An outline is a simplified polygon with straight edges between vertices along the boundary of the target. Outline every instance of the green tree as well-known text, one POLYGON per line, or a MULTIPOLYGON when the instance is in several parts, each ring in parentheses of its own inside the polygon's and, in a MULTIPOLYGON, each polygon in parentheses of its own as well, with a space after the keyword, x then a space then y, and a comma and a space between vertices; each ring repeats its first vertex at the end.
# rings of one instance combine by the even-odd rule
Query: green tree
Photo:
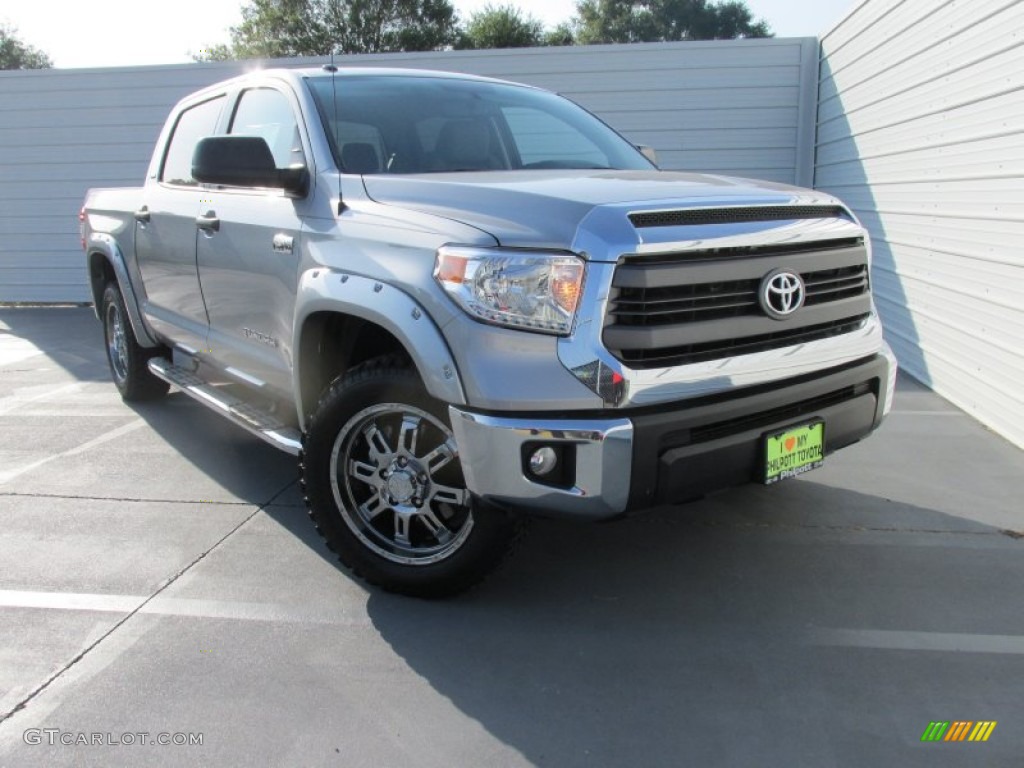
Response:
POLYGON ((347 53, 365 53, 438 50, 454 44, 458 34, 455 10, 449 0, 319 0, 328 10, 328 37, 341 43, 340 51, 347 53))
POLYGON ((324 24, 316 18, 314 4, 305 0, 251 0, 251 5, 242 9, 243 20, 240 26, 231 30, 233 48, 244 55, 235 58, 253 58, 258 57, 275 58, 323 54, 328 43, 325 38, 324 24))
POLYGON ((16 28, 5 24, 0 24, 0 69, 5 70, 32 69, 52 68, 52 61, 45 53, 21 41, 18 36, 16 28))
POLYGON ((484 9, 471 15, 464 29, 457 47, 483 49, 527 47, 535 47, 543 44, 544 30, 541 22, 531 16, 524 16, 519 9, 511 5, 494 6, 488 4, 484 9))
POLYGON ((706 0, 579 0, 575 22, 576 42, 585 44, 672 41, 768 37, 772 36, 769 26, 764 20, 755 21, 744 0, 729 0, 721 2, 710 2, 706 0))
POLYGON ((435 50, 454 44, 458 38, 455 11, 449 0, 250 0, 242 10, 243 23, 231 29, 231 44, 211 46, 192 57, 198 60, 212 60, 327 55, 331 53, 362 53, 435 50))
POLYGON ((572 22, 562 22, 552 29, 546 31, 543 36, 542 45, 549 46, 570 46, 576 43, 574 30, 572 22))

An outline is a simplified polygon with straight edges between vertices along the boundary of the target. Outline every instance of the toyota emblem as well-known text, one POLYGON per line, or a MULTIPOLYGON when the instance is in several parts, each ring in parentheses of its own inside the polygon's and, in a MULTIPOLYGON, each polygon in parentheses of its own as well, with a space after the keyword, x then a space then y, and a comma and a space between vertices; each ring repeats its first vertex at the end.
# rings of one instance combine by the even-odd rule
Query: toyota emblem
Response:
POLYGON ((763 310, 771 317, 777 319, 783 319, 787 318, 803 305, 805 298, 805 288, 803 280, 798 274, 783 270, 776 270, 765 276, 761 283, 760 292, 760 300, 763 310))

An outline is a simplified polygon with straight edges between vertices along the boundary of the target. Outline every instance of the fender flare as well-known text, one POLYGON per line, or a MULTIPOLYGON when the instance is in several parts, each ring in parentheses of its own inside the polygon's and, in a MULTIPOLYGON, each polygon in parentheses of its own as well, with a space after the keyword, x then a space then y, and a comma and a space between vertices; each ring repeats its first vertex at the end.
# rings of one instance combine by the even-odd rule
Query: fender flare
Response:
POLYGON ((112 268, 127 309, 131 326, 139 346, 147 348, 154 348, 161 345, 151 334, 145 324, 138 306, 136 294, 128 272, 124 255, 117 241, 113 236, 103 233, 90 233, 87 247, 90 286, 94 301, 94 313, 101 320, 102 285, 96 279, 91 268, 91 262, 94 255, 98 254, 103 257, 112 268))
MULTIPOLYGON (((393 285, 377 280, 321 267, 309 270, 301 276, 298 286, 294 329, 293 350, 302 350, 301 336, 307 317, 318 312, 331 312, 360 318, 384 328, 401 343, 414 363, 429 394, 446 404, 466 405, 465 393, 455 360, 441 331, 424 308, 409 295, 393 285)), ((303 402, 301 379, 310 364, 299 355, 293 367, 293 385, 300 420, 304 420, 307 404, 303 402)))

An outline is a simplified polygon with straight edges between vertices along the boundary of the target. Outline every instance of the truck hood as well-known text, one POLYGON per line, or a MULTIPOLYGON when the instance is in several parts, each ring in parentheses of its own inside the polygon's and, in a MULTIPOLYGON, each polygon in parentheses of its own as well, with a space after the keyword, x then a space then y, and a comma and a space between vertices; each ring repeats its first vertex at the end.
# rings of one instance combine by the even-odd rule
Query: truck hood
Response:
POLYGON ((598 206, 635 206, 637 210, 665 207, 703 207, 721 205, 836 202, 827 195, 784 184, 712 175, 662 171, 557 170, 442 173, 402 176, 364 175, 365 192, 376 202, 433 214, 479 228, 494 236, 501 245, 570 248, 582 220, 598 206))

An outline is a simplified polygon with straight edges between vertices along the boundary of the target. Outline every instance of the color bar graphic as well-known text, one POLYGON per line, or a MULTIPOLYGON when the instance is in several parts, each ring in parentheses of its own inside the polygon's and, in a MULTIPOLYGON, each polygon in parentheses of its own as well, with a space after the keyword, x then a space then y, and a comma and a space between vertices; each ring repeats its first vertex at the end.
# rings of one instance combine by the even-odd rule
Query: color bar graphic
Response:
POLYGON ((968 741, 987 741, 992 733, 997 723, 996 721, 979 721, 969 737, 968 741))
POLYGON ((939 741, 952 742, 960 742, 967 741, 980 742, 987 741, 997 725, 997 721, 931 721, 920 738, 922 742, 935 742, 939 741))

